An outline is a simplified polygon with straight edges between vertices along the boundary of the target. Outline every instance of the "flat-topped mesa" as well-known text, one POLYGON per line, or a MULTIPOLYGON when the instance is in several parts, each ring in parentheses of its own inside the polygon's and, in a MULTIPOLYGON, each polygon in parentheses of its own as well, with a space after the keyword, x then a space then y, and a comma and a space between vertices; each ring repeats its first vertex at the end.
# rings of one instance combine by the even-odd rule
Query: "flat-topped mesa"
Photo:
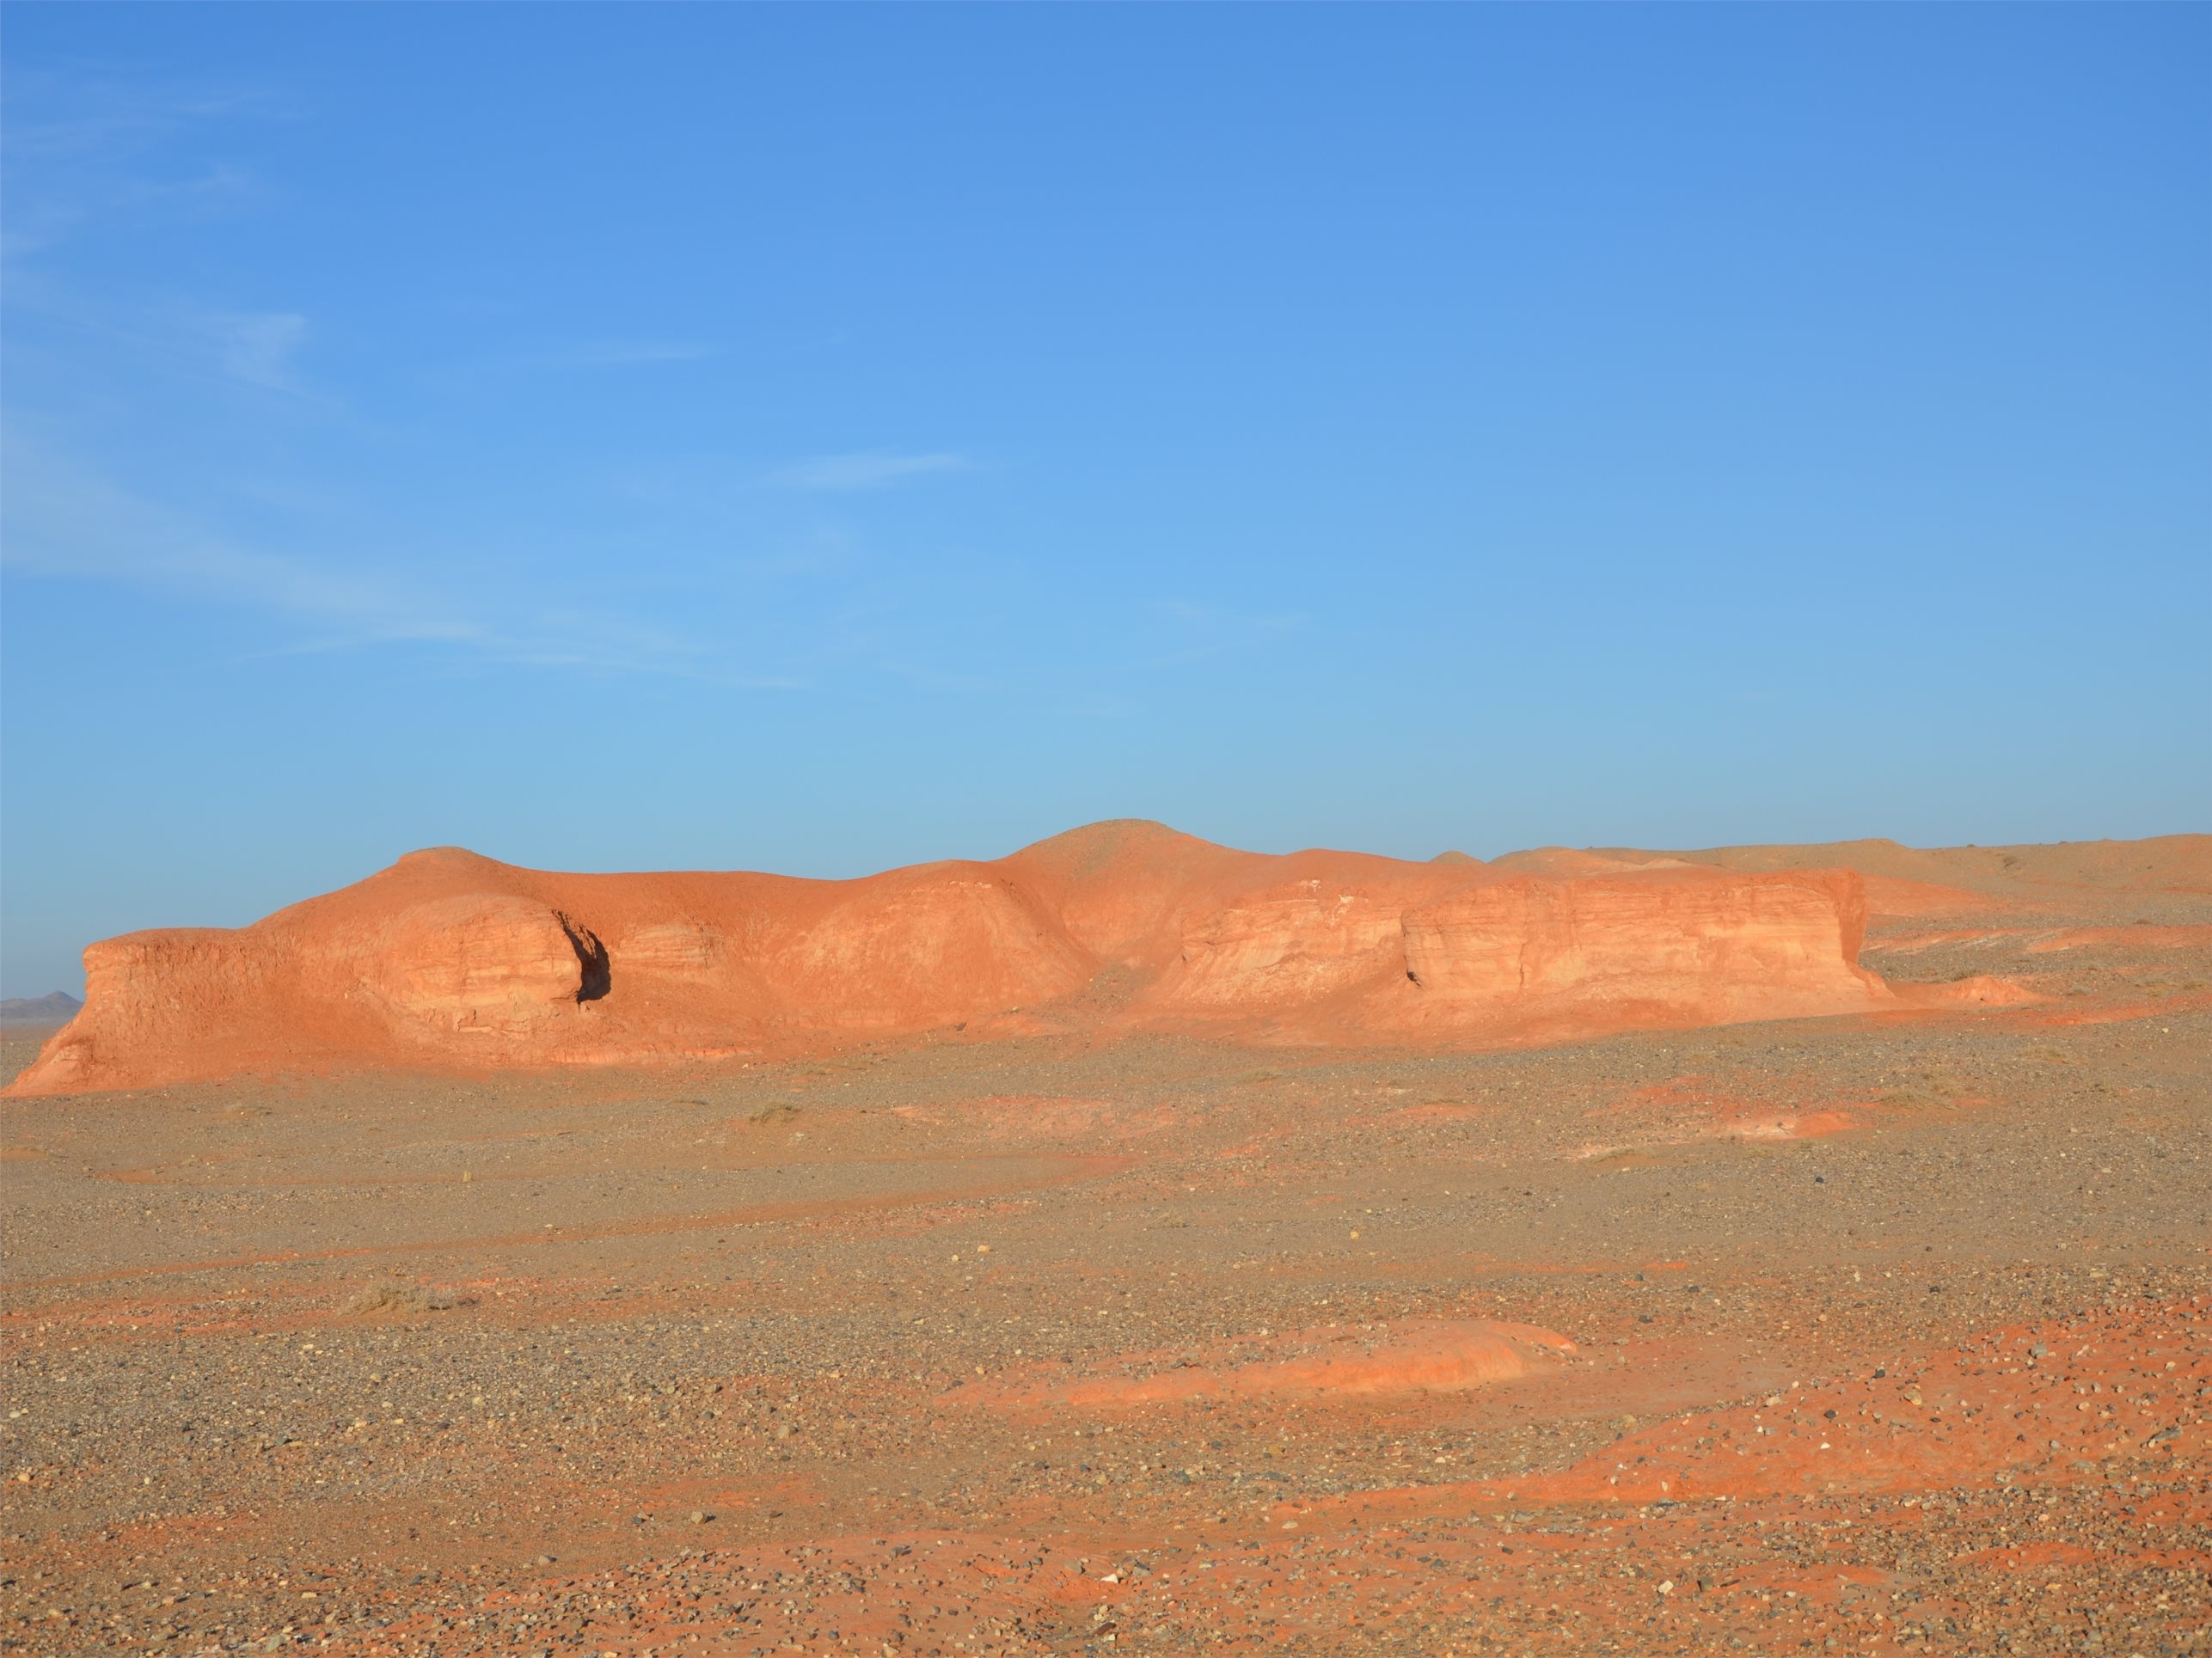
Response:
POLYGON ((1866 908, 1857 874, 1602 860, 1602 872, 1540 875, 1463 858, 1422 863, 1319 850, 1278 856, 1235 852, 1149 823, 1112 823, 1058 837, 995 862, 932 864, 843 882, 748 873, 567 875, 518 869, 448 847, 415 854, 352 887, 297 904, 247 927, 136 933, 88 949, 88 1003, 8 1091, 21 1095, 153 1087, 255 1072, 395 1067, 481 1069, 796 1055, 922 1032, 1180 1031, 1247 1043, 1480 1043, 1859 1012, 1896 1004, 1888 986, 1856 964, 1866 908))
POLYGON ((1719 1024, 1828 1014, 1880 1006, 1890 1000, 1886 985, 1856 964, 1866 915, 1861 878, 1847 871, 1720 878, 1677 866, 1559 879, 1516 878, 1473 888, 1406 915, 1403 924, 1408 976, 1425 994, 1425 1018, 1474 1023, 1589 1015, 1650 1024, 1719 1024))

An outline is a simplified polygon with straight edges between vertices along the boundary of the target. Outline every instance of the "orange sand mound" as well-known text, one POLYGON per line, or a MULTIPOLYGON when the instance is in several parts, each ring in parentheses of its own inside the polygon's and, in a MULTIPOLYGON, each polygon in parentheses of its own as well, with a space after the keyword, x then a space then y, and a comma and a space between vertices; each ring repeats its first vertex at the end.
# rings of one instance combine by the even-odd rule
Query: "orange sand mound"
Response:
POLYGON ((1791 1389, 1743 1405, 1673 1419, 1639 1431, 1572 1470, 1515 1485, 1527 1500, 1637 1502, 1798 1492, 1911 1490, 1948 1482, 2041 1476, 2110 1464, 2149 1467, 2204 1454, 2212 1437, 2205 1423, 2173 1427, 2151 1410, 2158 1401, 2198 1397, 2212 1378, 2212 1356, 2197 1339, 2189 1308, 2175 1307, 2147 1334, 2130 1311, 2107 1312, 2093 1320, 1999 1331, 1908 1377, 1861 1376, 1791 1389))
MULTIPOLYGON (((8 1092, 31 1095, 151 1086, 257 1071, 391 1064, 468 1069, 793 1055, 888 1037, 1068 1030, 1181 1031, 1262 1043, 1492 1042, 1889 1010, 1900 997, 1856 961, 1866 918, 1863 878, 1850 870, 1743 870, 1642 855, 1551 876, 1462 860, 1424 864, 1327 850, 1276 856, 1240 853, 1143 822, 1079 829, 994 862, 946 862, 837 882, 745 873, 561 874, 515 868, 452 847, 415 853, 356 885, 296 905, 242 929, 174 929, 126 935, 87 950, 88 1003, 8 1092)), ((2018 1000, 2009 986, 1945 991, 1945 1000, 2018 1000)))
POLYGON ((1007 1387, 976 1386, 954 1395, 963 1403, 1113 1408, 1222 1397, 1344 1398, 1459 1392, 1517 1379, 1549 1359, 1575 1352, 1575 1343, 1555 1332, 1529 1325, 1498 1321, 1410 1319, 1374 1327, 1320 1330, 1262 1340, 1257 1346, 1269 1356, 1207 1362, 1160 1355, 1137 1357, 1140 1374, 1007 1387))

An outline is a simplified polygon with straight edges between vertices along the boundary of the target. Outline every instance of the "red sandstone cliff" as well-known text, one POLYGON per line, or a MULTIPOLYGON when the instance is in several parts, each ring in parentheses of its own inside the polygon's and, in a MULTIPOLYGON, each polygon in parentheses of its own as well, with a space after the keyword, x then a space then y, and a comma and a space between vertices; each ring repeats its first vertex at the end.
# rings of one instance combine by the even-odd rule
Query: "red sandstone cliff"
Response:
POLYGON ((1860 878, 1847 871, 1747 871, 1672 861, 1566 860, 1556 875, 1457 859, 1421 864, 1342 853, 1244 854, 1147 823, 1106 823, 1053 838, 996 862, 928 865, 839 883, 737 872, 572 876, 514 868, 451 848, 414 853, 354 886, 291 907, 248 927, 133 933, 88 949, 88 1003, 9 1091, 28 1095, 151 1086, 254 1071, 387 1065, 479 1068, 786 1054, 932 1030, 1069 1029, 1181 1031, 1260 1042, 1468 1042, 1860 1012, 1893 1004, 1889 988, 1855 963, 1865 916, 1860 878))

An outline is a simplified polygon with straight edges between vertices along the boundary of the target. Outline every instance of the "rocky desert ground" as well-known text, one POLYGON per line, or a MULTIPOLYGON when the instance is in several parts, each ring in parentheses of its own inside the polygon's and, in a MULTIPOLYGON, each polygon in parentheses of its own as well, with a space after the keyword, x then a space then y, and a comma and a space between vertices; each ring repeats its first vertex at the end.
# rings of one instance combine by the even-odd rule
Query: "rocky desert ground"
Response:
MULTIPOLYGON (((612 974, 601 1016, 616 1019, 635 939, 666 970, 617 1045, 530 1064, 530 973, 502 976, 487 1061, 453 1057, 482 977, 407 978, 407 1044, 366 1050, 352 1024, 255 1067, 236 1060, 277 990, 169 1018, 160 978, 95 988, 70 1037, 8 1028, 4 1075, 46 1068, 0 1104, 5 1196, 0 1647, 11 1653, 686 1654, 2203 1653, 2212 1641, 2212 839, 1918 853, 1882 843, 1676 855, 1659 878, 1689 888, 1839 869, 1849 980, 1824 966, 1817 1017, 1780 1017, 1758 996, 1596 1019, 1580 990, 1504 1025, 1405 1011, 1473 958, 1434 953, 1506 901, 1443 866, 1358 876, 1433 969, 1425 987, 1373 928, 1336 940, 1361 965, 1237 1028, 1191 961, 1280 966, 1221 916, 1283 915, 1205 864, 1210 917, 1156 959, 1135 945, 1160 929, 1071 885, 1097 848, 1032 863, 981 949, 1051 898, 1016 953, 1050 997, 971 1020, 935 1006, 810 1045, 799 1014, 712 1047, 680 1014, 682 977, 722 945, 614 902, 563 970, 612 974)), ((1485 866, 1497 879, 1635 881, 1652 854, 1545 853, 1485 866)), ((466 937, 534 938, 530 914, 476 908, 466 937)), ((1514 904, 1596 925, 1559 890, 1519 885, 1514 904)), ((777 972, 862 972, 866 951, 777 972)))

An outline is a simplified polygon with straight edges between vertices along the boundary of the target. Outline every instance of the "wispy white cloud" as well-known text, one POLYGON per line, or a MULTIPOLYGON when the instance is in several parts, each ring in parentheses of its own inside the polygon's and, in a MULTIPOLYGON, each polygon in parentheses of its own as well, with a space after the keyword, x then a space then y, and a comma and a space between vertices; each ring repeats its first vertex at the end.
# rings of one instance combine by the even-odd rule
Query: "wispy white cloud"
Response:
POLYGON ((1304 614, 1288 612, 1251 612, 1176 598, 1152 600, 1148 607, 1161 627, 1157 632, 1175 642, 1168 647, 1137 658, 1126 665, 1139 670, 1152 671, 1220 659, 1235 652, 1257 646, 1260 641, 1292 633, 1306 626, 1309 619, 1304 614))
POLYGON ((1002 677, 946 669, 912 661, 901 657, 891 657, 876 663, 877 670, 901 679, 921 689, 962 694, 1004 694, 1012 688, 1002 677))
POLYGON ((1102 692, 1095 692, 1077 696, 1061 706, 1067 717, 1097 721, 1120 720, 1134 717, 1141 709, 1137 700, 1127 694, 1102 692))
POLYGON ((548 352, 532 360, 541 366, 559 369, 616 368, 697 362, 721 356, 723 347, 711 343, 671 341, 617 341, 598 343, 548 352))
MULTIPOLYGON (((124 297, 88 292, 34 268, 13 272, 8 284, 8 308, 18 345, 26 339, 54 350, 64 365, 84 364, 88 352, 130 365, 132 373, 151 372, 203 383, 222 383, 279 395, 292 410, 316 405, 328 413, 339 406, 330 394, 313 388, 301 374, 297 358, 312 334, 309 319, 297 311, 222 309, 170 297, 124 297)), ((81 365, 70 377, 83 381, 81 365)))
POLYGON ((138 281, 83 283, 73 276, 70 245, 89 233, 128 236, 169 223, 223 217, 266 205, 271 194, 252 174, 229 161, 193 153, 228 122, 279 114, 273 101, 237 89, 154 83, 81 66, 65 71, 41 66, 11 76, 0 147, 9 207, 0 250, 7 263, 9 317, 67 335, 66 351, 85 346, 121 351, 170 371, 298 397, 296 357, 309 334, 309 321, 297 311, 208 303, 162 290, 164 266, 149 262, 138 281))
POLYGON ((265 201, 268 193, 260 180, 226 161, 182 159, 176 152, 181 141, 229 121, 280 117, 280 106, 264 95, 234 87, 187 87, 83 70, 67 72, 43 67, 11 73, 1 144, 9 208, 0 250, 11 263, 54 250, 88 229, 123 222, 196 221, 242 211, 265 201))
POLYGON ((73 68, 50 66, 20 70, 10 76, 8 149, 18 162, 71 161, 143 150, 187 127, 247 116, 267 119, 282 112, 267 91, 236 84, 187 84, 136 77, 82 65, 73 68))
POLYGON ((1153 601, 1151 607, 1155 614, 1167 621, 1196 629, 1224 632, 1280 632, 1303 626, 1308 618, 1298 612, 1253 612, 1194 603, 1177 597, 1153 601))
POLYGON ((390 580, 242 548, 205 529, 187 516, 142 499, 15 425, 0 434, 0 475, 4 475, 4 536, 0 536, 0 561, 15 572, 165 588, 328 622, 342 620, 352 631, 380 637, 457 639, 469 636, 473 625, 424 594, 407 591, 390 580))
POLYGON ((965 456, 953 452, 907 452, 877 450, 804 458, 771 473, 770 481, 787 487, 824 492, 852 492, 876 490, 922 476, 972 470, 976 463, 965 456))
POLYGON ((297 388, 291 360, 309 333, 307 318, 294 312, 260 312, 253 313, 206 313, 202 322, 214 351, 218 367, 228 378, 264 389, 286 391, 297 388))
POLYGON ((69 180, 30 174, 20 165, 8 168, 9 211, 0 230, 0 256, 12 267, 59 249, 81 233, 102 223, 128 218, 138 223, 169 222, 200 223, 248 212, 271 199, 272 192, 253 174, 228 164, 210 164, 183 178, 154 178, 83 167, 69 180))
POLYGON ((731 560, 731 568, 738 575, 760 580, 795 579, 819 579, 849 574, 861 565, 860 548, 851 535, 836 526, 816 526, 801 540, 771 551, 738 556, 731 560))
POLYGON ((0 564, 12 573, 111 584, 260 611, 304 631, 254 655, 300 655, 401 645, 444 647, 499 664, 613 673, 650 673, 750 687, 797 688, 789 677, 731 671, 695 640, 586 604, 516 606, 379 561, 266 550, 230 538, 183 512, 136 494, 15 425, 0 434, 0 564))

